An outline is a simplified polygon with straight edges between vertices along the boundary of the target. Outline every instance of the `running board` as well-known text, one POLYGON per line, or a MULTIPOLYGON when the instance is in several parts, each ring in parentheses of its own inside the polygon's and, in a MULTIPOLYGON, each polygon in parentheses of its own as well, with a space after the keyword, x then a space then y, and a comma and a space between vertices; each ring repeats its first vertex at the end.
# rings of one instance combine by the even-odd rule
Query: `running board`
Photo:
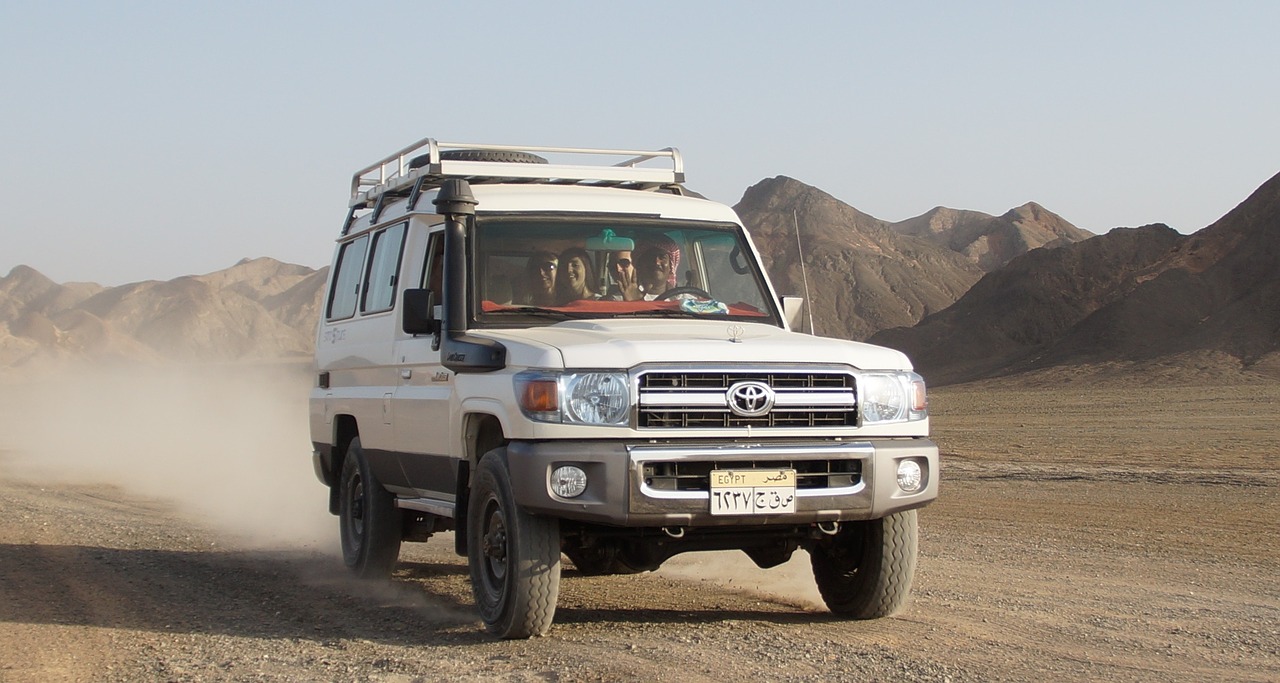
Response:
POLYGON ((396 498, 396 506, 400 508, 429 513, 443 517, 454 518, 456 506, 454 502, 436 500, 425 498, 396 498))

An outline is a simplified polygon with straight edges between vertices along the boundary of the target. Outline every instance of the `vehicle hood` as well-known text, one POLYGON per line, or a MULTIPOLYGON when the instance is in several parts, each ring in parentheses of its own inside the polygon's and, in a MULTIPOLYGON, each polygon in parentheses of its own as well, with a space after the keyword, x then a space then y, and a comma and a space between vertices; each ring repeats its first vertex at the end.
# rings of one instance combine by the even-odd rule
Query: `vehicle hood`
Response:
POLYGON ((860 369, 893 370, 911 370, 911 363, 903 353, 883 347, 792 332, 768 325, 730 321, 627 319, 567 321, 548 326, 515 330, 472 330, 473 334, 494 339, 506 345, 509 365, 537 366, 558 353, 565 368, 630 368, 643 363, 807 363, 846 364, 860 369))

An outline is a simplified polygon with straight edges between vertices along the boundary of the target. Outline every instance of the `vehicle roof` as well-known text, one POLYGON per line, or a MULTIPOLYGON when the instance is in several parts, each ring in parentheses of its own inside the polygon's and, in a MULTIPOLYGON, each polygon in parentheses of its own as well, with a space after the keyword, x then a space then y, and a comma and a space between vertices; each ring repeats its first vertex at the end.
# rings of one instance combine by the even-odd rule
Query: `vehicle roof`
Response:
MULTIPOLYGON (((477 214, 522 212, 537 213, 573 213, 646 215, 673 219, 741 223, 734 211, 726 205, 702 198, 658 192, 618 188, 575 185, 505 184, 476 184, 471 189, 478 203, 476 207, 477 214)), ((374 223, 372 212, 356 218, 346 234, 356 234, 372 227, 403 218, 408 215, 435 215, 434 201, 437 191, 433 189, 422 193, 412 210, 408 209, 409 199, 399 199, 389 204, 377 217, 374 223)))
POLYGON ((647 192, 621 188, 543 185, 474 185, 472 191, 479 203, 476 207, 477 213, 494 212, 531 211, 545 212, 554 211, 642 214, 685 219, 738 222, 736 214, 728 207, 720 203, 701 198, 658 192, 647 192))

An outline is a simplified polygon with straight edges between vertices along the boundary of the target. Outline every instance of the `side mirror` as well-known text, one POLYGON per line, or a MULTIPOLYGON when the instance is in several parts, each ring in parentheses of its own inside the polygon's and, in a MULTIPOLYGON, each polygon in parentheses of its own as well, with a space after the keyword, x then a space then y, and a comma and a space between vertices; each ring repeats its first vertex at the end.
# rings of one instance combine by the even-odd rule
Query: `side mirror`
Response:
POLYGON ((803 324, 801 316, 804 306, 804 298, 799 296, 780 296, 784 316, 788 326, 793 331, 799 331, 803 324))
POLYGON ((405 333, 417 335, 428 334, 439 334, 441 327, 440 320, 436 314, 436 292, 426 289, 405 289, 402 296, 402 328, 405 333))

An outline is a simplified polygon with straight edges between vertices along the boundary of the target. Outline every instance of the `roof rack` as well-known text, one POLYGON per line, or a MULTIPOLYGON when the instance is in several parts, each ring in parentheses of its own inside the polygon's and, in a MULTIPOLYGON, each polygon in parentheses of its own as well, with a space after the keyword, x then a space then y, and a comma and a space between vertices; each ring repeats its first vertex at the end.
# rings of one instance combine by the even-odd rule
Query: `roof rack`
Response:
POLYGON ((416 194, 449 178, 463 178, 472 183, 513 183, 572 184, 654 190, 677 186, 684 182, 682 157, 677 149, 639 150, 525 146, 439 142, 431 138, 425 138, 356 172, 352 178, 350 208, 367 207, 384 195, 416 194), (601 157, 623 157, 612 164, 590 164, 530 163, 515 161, 479 161, 463 158, 450 158, 441 151, 472 150, 484 152, 545 154, 563 156, 587 156, 589 162, 601 157), (669 161, 670 167, 640 165, 653 160, 669 161))

